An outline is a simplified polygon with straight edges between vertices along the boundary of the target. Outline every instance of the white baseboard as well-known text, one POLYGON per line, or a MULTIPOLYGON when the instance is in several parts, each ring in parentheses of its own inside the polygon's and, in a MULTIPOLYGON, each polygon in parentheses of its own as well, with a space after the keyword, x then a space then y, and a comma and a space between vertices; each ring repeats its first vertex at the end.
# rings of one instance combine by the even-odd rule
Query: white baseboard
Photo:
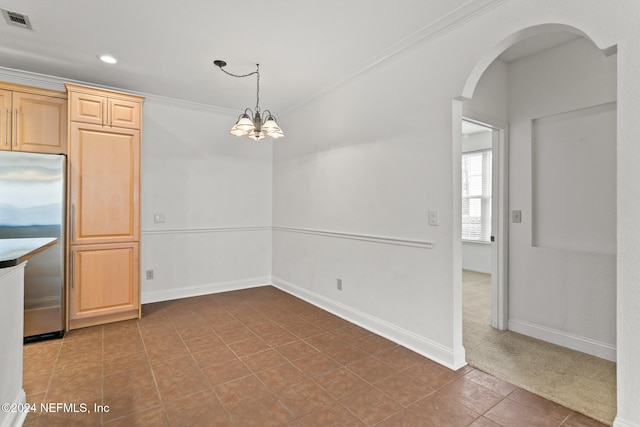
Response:
POLYGON ((141 297, 142 304, 192 297, 204 295, 231 291, 256 287, 266 286, 270 284, 270 277, 257 277, 252 278, 223 282, 184 287, 177 287, 169 289, 153 291, 143 291, 141 297))
POLYGON ((467 271, 479 273, 487 274, 491 275, 491 271, 486 271, 483 269, 470 268, 468 267, 463 266, 462 269, 467 271))
MULTIPOLYGON (((21 427, 23 424, 29 412, 8 412, 2 411, 0 414, 0 427, 21 427)), ((25 390, 21 389, 13 402, 0 402, 3 403, 9 403, 9 404, 19 408, 24 407, 26 400, 25 390)))
POLYGON ((430 340, 380 319, 331 299, 273 276, 271 283, 278 288, 342 318, 418 353, 452 370, 456 370, 466 365, 464 350, 462 346, 456 353, 452 349, 430 340))
POLYGON ((616 362, 616 347, 606 343, 575 335, 562 331, 542 326, 519 320, 510 320, 508 323, 508 329, 515 332, 545 341, 562 346, 585 353, 611 361, 616 362))
POLYGON ((634 423, 624 420, 623 420, 618 417, 616 417, 613 424, 613 427, 640 427, 640 424, 634 423))

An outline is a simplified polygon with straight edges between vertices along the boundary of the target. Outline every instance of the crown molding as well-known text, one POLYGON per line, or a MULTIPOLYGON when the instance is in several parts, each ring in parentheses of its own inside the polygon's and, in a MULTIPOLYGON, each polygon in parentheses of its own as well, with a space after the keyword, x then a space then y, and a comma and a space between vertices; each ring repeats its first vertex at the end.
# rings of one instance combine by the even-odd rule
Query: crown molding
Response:
POLYGON ((342 77, 330 82, 305 99, 283 110, 279 115, 283 116, 297 109, 346 83, 369 70, 403 52, 437 38, 511 0, 471 0, 453 11, 434 21, 382 51, 366 61, 342 74, 342 77))
POLYGON ((205 104, 141 92, 103 85, 92 82, 81 81, 15 69, 0 66, 0 80, 23 85, 30 86, 62 92, 66 92, 65 83, 94 87, 111 91, 122 92, 143 97, 145 98, 145 102, 149 102, 172 106, 221 114, 236 116, 238 114, 236 110, 205 104))

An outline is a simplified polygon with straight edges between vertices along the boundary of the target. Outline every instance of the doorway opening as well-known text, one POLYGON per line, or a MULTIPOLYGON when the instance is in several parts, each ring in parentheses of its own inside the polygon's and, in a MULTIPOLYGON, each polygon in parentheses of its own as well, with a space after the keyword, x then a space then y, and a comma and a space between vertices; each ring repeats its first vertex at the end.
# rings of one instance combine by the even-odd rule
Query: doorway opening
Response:
POLYGON ((477 334, 471 332, 476 322, 504 330, 507 325, 507 297, 506 274, 501 274, 500 270, 506 263, 506 259, 498 257, 505 252, 506 240, 501 237, 506 234, 506 227, 502 218, 504 218, 506 189, 506 157, 502 154, 504 144, 504 129, 466 116, 462 121, 461 164, 461 181, 462 185, 461 212, 463 298, 463 329, 466 334, 464 338, 465 347, 470 346, 469 339, 477 334))

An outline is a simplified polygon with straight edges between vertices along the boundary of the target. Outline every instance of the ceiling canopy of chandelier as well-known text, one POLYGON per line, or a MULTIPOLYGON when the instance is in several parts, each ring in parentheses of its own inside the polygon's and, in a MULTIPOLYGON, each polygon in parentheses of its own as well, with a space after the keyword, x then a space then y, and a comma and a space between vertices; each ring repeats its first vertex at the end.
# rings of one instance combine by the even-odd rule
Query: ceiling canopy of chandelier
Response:
POLYGON ((284 136, 284 133, 277 123, 273 114, 268 110, 261 111, 259 105, 260 76, 259 69, 259 64, 256 64, 256 71, 243 75, 238 75, 227 72, 224 68, 227 64, 224 60, 215 60, 214 65, 218 66, 220 70, 229 75, 238 78, 243 78, 255 75, 257 79, 256 102, 255 109, 246 108, 243 113, 239 116, 235 124, 230 130, 230 134, 236 136, 246 136, 253 140, 262 140, 267 136, 276 139, 284 136))

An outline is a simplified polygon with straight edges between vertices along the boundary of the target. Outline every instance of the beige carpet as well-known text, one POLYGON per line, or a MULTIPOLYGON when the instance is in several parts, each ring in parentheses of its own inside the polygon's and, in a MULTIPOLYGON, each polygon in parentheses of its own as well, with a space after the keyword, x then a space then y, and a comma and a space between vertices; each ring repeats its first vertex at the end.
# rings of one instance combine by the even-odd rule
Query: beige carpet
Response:
POLYGON ((615 363, 515 333, 507 331, 500 331, 490 327, 491 305, 490 275, 463 270, 463 340, 468 364, 534 393, 609 425, 613 423, 616 412, 616 367, 615 363))

